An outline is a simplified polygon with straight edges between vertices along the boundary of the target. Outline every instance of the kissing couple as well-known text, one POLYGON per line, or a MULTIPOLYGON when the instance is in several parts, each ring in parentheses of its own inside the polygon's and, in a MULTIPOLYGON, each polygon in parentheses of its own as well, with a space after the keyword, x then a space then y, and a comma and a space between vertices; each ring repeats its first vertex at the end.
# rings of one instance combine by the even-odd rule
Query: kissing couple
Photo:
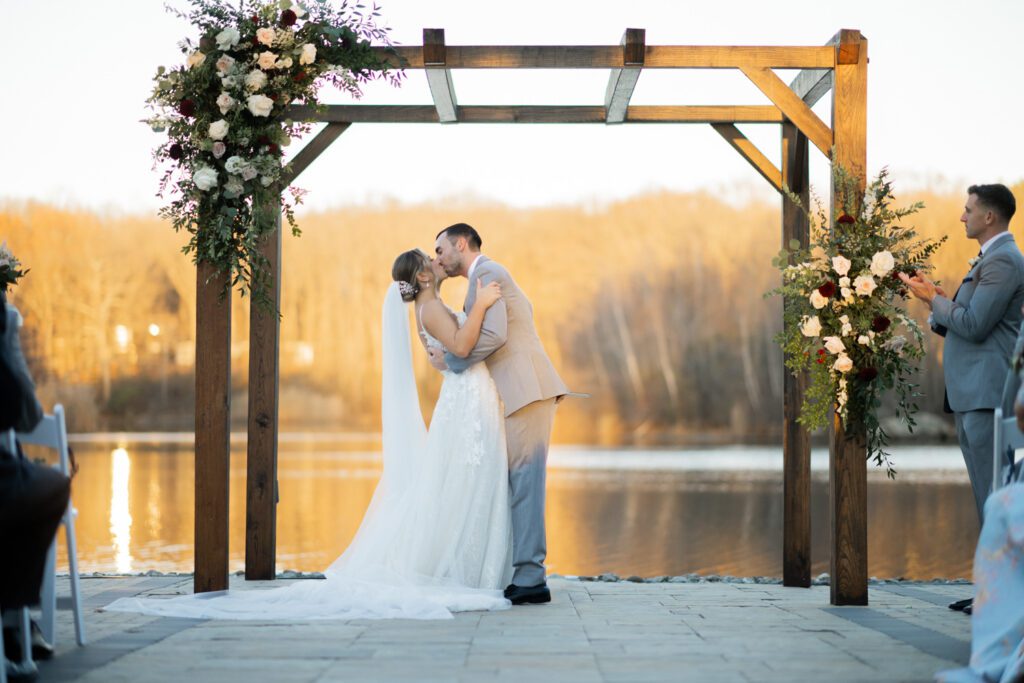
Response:
POLYGON ((545 485, 547 456, 557 403, 569 392, 546 354, 534 326, 532 305, 505 268, 481 253, 482 239, 472 226, 458 222, 436 235, 433 257, 416 248, 396 257, 382 315, 382 421, 383 473, 355 537, 341 556, 325 571, 325 581, 301 581, 273 590, 224 591, 164 599, 122 598, 104 609, 166 616, 227 619, 320 619, 391 618, 444 619, 459 611, 507 609, 511 604, 546 603, 552 599, 546 581, 545 485), (413 305, 417 335, 432 364, 444 377, 428 432, 421 413, 413 368, 409 305, 413 305), (470 284, 462 310, 455 312, 440 299, 440 283, 458 275, 470 284))

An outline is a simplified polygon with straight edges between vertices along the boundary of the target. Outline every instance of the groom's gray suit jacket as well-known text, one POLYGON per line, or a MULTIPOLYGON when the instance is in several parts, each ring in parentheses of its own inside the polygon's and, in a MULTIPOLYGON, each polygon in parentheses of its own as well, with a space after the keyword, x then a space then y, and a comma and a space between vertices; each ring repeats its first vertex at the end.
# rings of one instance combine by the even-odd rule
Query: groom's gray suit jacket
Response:
POLYGON ((958 413, 986 409, 993 410, 1001 404, 1004 383, 1022 318, 1021 308, 1024 303, 1024 258, 1011 234, 992 245, 964 278, 953 300, 937 295, 932 304, 934 327, 946 328, 943 365, 949 408, 958 413))
POLYGON ((501 285, 502 298, 487 311, 477 344, 465 360, 446 353, 446 361, 452 370, 460 372, 476 362, 485 361, 503 402, 506 417, 531 403, 568 394, 568 389, 555 370, 545 351, 534 326, 532 305, 503 266, 484 256, 479 256, 469 284, 464 309, 467 313, 476 301, 477 281, 487 284, 496 281, 501 285))

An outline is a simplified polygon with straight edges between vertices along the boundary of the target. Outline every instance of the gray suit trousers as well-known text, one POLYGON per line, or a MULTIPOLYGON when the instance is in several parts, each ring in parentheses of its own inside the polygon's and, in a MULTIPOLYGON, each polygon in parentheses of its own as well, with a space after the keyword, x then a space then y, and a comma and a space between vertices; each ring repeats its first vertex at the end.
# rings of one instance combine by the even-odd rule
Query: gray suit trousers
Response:
POLYGON ((985 501, 991 491, 993 474, 994 422, 994 410, 975 410, 966 412, 955 412, 955 419, 958 438, 969 476, 977 509, 979 524, 983 523, 983 513, 985 501))
POLYGON ((537 586, 545 581, 546 536, 545 517, 546 462, 556 407, 555 398, 529 403, 505 419, 509 471, 511 515, 513 538, 513 583, 519 586, 537 586))

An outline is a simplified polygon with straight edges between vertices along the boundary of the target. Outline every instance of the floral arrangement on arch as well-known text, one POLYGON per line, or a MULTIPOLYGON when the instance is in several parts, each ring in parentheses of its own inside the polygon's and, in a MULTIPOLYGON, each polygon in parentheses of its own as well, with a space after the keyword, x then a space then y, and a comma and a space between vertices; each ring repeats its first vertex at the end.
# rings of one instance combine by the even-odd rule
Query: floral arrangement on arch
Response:
POLYGON ((896 391, 898 416, 913 430, 917 393, 911 377, 924 353, 922 332, 917 322, 906 314, 903 304, 909 295, 897 274, 929 271, 929 259, 944 240, 919 239, 914 228, 900 224, 924 205, 920 203, 894 210, 892 185, 885 170, 862 192, 857 181, 840 167, 833 172, 838 216, 830 223, 823 209, 811 221, 811 249, 802 249, 795 240, 772 263, 782 270, 783 286, 769 293, 784 296, 784 330, 775 338, 784 351, 786 366, 795 373, 808 371, 809 382, 798 421, 811 430, 826 426, 834 409, 848 432, 862 430, 866 433, 867 456, 887 467, 888 477, 895 478, 895 469, 885 448, 889 440, 876 415, 884 391, 896 391))
POLYGON ((25 276, 29 271, 29 269, 22 270, 22 265, 9 249, 5 241, 0 246, 0 291, 6 291, 9 286, 15 285, 20 278, 25 276))
POLYGON ((145 122, 168 137, 154 151, 155 163, 166 167, 161 179, 159 197, 170 191, 173 199, 159 212, 178 230, 186 230, 192 237, 182 250, 230 275, 229 282, 262 303, 273 305, 267 294, 266 260, 257 248, 261 237, 275 228, 277 212, 283 212, 294 235, 300 234, 292 211, 304 192, 290 187, 290 199, 282 195, 282 183, 287 177, 281 151, 295 138, 309 132, 313 124, 288 118, 288 106, 295 102, 317 107, 318 88, 326 82, 357 98, 364 82, 384 76, 398 86, 403 73, 390 70, 370 42, 389 46, 388 30, 377 26, 378 8, 343 2, 337 9, 327 0, 260 2, 256 0, 192 0, 192 11, 169 10, 198 29, 198 40, 185 39, 180 45, 185 58, 183 65, 157 68, 154 91, 146 102, 153 113, 145 122))

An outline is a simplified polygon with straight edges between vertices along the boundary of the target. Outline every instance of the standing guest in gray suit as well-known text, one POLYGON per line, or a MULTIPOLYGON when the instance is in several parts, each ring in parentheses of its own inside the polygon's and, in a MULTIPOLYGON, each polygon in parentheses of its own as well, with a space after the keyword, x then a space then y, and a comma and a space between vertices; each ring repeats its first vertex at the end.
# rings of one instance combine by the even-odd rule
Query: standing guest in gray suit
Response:
POLYGON ((442 359, 432 355, 434 366, 460 372, 480 361, 486 362, 503 403, 508 455, 513 546, 513 583, 505 589, 505 597, 514 604, 550 602, 545 576, 546 540, 544 513, 545 502, 546 463, 556 404, 568 391, 545 352, 533 324, 533 307, 505 268, 480 253, 482 241, 476 229, 459 222, 436 235, 435 250, 440 264, 448 275, 467 277, 469 284, 464 310, 469 311, 474 303, 478 283, 500 283, 502 298, 487 310, 477 344, 465 359, 448 353, 442 359))
POLYGON ((1024 302, 1024 258, 1009 231, 1009 223, 1016 210, 1015 198, 1008 188, 1000 184, 970 186, 961 222, 965 224, 967 237, 980 243, 980 251, 954 297, 950 300, 943 290, 919 274, 914 277, 900 276, 913 293, 931 307, 932 330, 945 337, 944 371, 948 406, 955 414, 958 437, 970 478, 980 522, 983 515, 984 503, 992 484, 993 412, 1002 402, 1002 393, 1022 316, 1021 309, 1024 302))
POLYGON ((1002 402, 1002 393, 1022 316, 1021 309, 1024 302, 1024 258, 1009 231, 1009 223, 1016 210, 1015 198, 1008 188, 1001 184, 971 185, 961 222, 965 224, 966 236, 977 241, 980 247, 979 255, 971 261, 971 268, 952 299, 940 288, 919 274, 901 277, 913 293, 931 308, 932 330, 945 337, 944 370, 947 404, 955 415, 958 438, 970 478, 980 523, 983 516, 984 503, 992 483, 993 412, 1002 402))

